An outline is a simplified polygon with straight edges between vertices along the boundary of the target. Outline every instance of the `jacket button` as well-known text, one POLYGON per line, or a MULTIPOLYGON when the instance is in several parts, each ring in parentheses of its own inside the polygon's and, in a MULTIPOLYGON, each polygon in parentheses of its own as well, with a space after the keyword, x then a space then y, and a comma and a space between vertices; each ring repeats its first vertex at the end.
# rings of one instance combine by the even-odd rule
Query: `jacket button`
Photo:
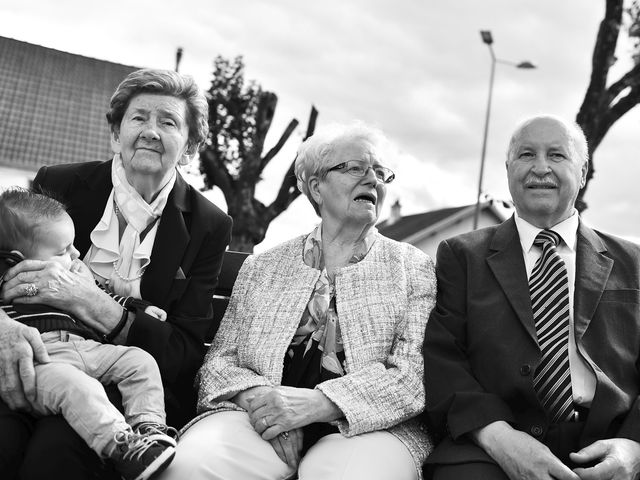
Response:
POLYGON ((543 428, 539 426, 535 425, 537 426, 532 426, 530 430, 531 434, 535 437, 538 437, 542 435, 543 433, 543 428))
POLYGON ((525 364, 520 367, 520 373, 522 376, 526 376, 530 375, 531 371, 531 366, 527 364, 525 364))

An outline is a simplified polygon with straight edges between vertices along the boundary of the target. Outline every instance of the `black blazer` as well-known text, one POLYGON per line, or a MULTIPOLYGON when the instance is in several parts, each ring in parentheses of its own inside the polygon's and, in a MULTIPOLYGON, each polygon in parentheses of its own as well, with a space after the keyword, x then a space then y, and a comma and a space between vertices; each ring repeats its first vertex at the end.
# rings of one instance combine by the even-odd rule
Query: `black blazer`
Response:
MULTIPOLYGON (((465 234, 443 241, 438 248, 436 269, 438 282, 437 302, 427 325, 424 345, 427 403, 430 421, 447 432, 447 438, 427 461, 435 464, 471 460, 475 457, 469 444, 463 447, 466 433, 497 420, 503 420, 536 437, 543 436, 550 423, 533 389, 533 374, 541 359, 534 323, 522 250, 515 222, 512 218, 500 225, 465 234)), ((601 438, 624 437, 640 442, 640 246, 587 228, 581 221, 577 233, 574 327, 579 351, 587 354, 597 382, 595 394, 580 442, 583 447, 601 438)))
MULTIPOLYGON (((169 424, 180 426, 195 413, 194 377, 203 360, 205 336, 212 322, 211 298, 216 285, 224 253, 230 240, 232 223, 231 218, 205 198, 178 175, 160 220, 148 268, 142 277, 140 289, 143 299, 165 310, 169 316, 164 323, 143 313, 138 314, 132 323, 126 344, 143 348, 156 359, 161 372, 166 395, 167 420, 169 424), (180 268, 184 275, 177 275, 180 268)), ((90 234, 100 219, 111 191, 111 161, 41 167, 34 181, 36 187, 52 194, 66 205, 76 230, 75 245, 83 257, 90 247, 90 234)))

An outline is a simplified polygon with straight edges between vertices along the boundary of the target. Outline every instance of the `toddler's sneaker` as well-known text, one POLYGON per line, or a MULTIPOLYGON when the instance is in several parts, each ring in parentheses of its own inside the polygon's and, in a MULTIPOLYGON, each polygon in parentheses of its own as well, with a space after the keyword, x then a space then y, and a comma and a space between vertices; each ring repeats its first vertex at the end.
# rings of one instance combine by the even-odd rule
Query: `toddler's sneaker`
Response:
POLYGON ((175 447, 178 436, 177 430, 164 424, 152 422, 139 422, 134 428, 135 432, 142 435, 149 435, 151 434, 159 436, 153 437, 160 441, 164 441, 175 447), (163 436, 167 438, 163 439, 163 436))
POLYGON ((159 433, 140 433, 127 430, 115 434, 114 438, 116 445, 112 458, 115 468, 125 480, 149 480, 166 468, 172 460, 175 454, 175 440, 165 434, 159 433))

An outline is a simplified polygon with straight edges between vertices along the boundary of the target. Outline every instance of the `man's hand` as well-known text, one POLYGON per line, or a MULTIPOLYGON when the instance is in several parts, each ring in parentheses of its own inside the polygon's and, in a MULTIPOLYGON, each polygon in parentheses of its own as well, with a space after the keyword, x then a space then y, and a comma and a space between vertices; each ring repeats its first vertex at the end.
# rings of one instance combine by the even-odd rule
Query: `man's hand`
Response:
POLYGON ((8 318, 4 312, 0 311, 0 397, 11 409, 28 411, 32 408, 30 402, 36 399, 36 382, 34 362, 43 363, 49 363, 48 354, 37 329, 25 325, 8 318))
POLYGON ((565 465, 556 457, 551 452, 546 446, 528 434, 514 429, 507 422, 499 421, 490 424, 472 433, 472 437, 476 443, 486 451, 498 464, 511 480, 525 479, 530 480, 580 480, 580 477, 565 465))
POLYGON ((577 468, 573 471, 583 480, 634 480, 640 477, 640 443, 629 439, 621 438, 610 439, 597 441, 575 453, 570 454, 571 460, 577 464, 589 462, 598 462, 595 466, 588 468, 577 468))

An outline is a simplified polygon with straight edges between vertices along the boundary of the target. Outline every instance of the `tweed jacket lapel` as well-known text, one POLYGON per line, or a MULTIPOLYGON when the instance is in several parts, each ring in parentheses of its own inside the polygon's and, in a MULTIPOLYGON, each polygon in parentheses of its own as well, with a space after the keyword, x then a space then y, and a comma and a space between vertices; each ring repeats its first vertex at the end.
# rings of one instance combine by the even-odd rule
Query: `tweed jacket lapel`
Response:
POLYGON ((530 295, 521 245, 514 218, 512 217, 498 227, 488 249, 493 252, 488 255, 487 262, 523 326, 537 345, 537 338, 531 305, 530 295))
POLYGON ((142 297, 157 305, 165 305, 174 278, 182 260, 190 240, 189 230, 186 223, 191 210, 191 204, 188 194, 187 184, 178 172, 175 184, 168 198, 167 203, 161 217, 150 259, 150 263, 147 269, 148 274, 143 277, 141 284, 141 291, 142 297))
POLYGON ((606 249, 601 239, 596 235, 594 231, 587 227, 580 221, 577 238, 576 259, 576 274, 574 300, 574 327, 577 342, 582 338, 591 321, 604 290, 613 266, 613 260, 605 255, 606 249))

